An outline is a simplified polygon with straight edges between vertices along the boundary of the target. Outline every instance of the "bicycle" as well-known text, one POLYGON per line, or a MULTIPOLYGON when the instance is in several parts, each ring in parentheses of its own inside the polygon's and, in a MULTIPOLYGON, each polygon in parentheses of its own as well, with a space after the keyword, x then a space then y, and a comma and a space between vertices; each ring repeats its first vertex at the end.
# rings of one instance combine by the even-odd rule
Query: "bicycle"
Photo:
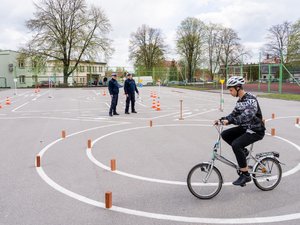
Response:
MULTIPOLYGON (((220 192, 223 183, 223 179, 220 171, 215 165, 215 159, 233 168, 240 174, 239 167, 237 164, 226 158, 221 154, 221 133, 223 130, 223 124, 217 123, 215 126, 218 132, 218 138, 212 150, 212 155, 211 160, 207 162, 203 162, 194 166, 189 172, 187 178, 187 185, 190 192, 196 197, 200 199, 210 199, 216 196, 220 192)), ((268 191, 272 190, 280 183, 282 176, 282 172, 281 163, 278 158, 279 158, 279 153, 274 151, 268 152, 264 152, 253 155, 253 144, 250 144, 249 154, 246 159, 249 168, 249 172, 255 185, 260 189, 264 191, 268 191), (249 165, 253 160, 255 164, 249 165)))

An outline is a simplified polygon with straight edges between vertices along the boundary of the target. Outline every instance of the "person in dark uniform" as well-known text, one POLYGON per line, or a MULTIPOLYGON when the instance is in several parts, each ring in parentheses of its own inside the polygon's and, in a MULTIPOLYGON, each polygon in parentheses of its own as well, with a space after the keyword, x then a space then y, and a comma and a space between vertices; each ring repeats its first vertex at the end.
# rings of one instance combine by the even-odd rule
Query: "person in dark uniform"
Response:
POLYGON ((120 86, 117 81, 117 76, 114 72, 112 75, 112 79, 110 80, 108 84, 108 88, 111 98, 111 105, 109 111, 109 116, 118 115, 119 115, 116 111, 116 109, 118 101, 119 88, 120 86))
POLYGON ((135 91, 138 95, 139 93, 139 92, 136 85, 135 81, 132 76, 132 74, 128 73, 127 76, 127 78, 124 84, 124 90, 126 97, 126 101, 125 114, 129 114, 129 105, 131 101, 131 112, 133 113, 137 113, 135 109, 135 91))

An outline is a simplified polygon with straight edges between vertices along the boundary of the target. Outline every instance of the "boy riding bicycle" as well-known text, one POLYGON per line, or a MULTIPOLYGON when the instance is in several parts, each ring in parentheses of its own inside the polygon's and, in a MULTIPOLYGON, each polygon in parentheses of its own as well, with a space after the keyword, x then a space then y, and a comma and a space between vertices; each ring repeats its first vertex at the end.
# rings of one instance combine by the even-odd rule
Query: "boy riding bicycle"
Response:
POLYGON ((235 185, 244 186, 246 183, 251 181, 251 177, 248 171, 248 167, 247 163, 246 158, 249 153, 245 147, 259 140, 263 139, 265 132, 265 128, 264 124, 262 120, 262 115, 260 107, 256 97, 251 94, 244 91, 243 86, 245 82, 243 77, 233 76, 228 79, 227 83, 227 87, 230 93, 233 97, 239 97, 235 107, 232 112, 227 116, 215 121, 215 123, 221 122, 223 125, 227 125, 232 124, 237 126, 223 131, 221 134, 223 140, 227 142, 232 148, 236 157, 241 172, 239 178, 232 183, 235 185))

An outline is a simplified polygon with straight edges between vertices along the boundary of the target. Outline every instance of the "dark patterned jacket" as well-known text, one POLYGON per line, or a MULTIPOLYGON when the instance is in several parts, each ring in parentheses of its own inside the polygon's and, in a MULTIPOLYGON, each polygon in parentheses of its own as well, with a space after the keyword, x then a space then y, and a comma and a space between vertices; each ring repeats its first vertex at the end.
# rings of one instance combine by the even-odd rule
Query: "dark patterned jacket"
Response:
POLYGON ((265 128, 264 124, 262 120, 262 113, 258 102, 255 96, 250 93, 245 93, 245 94, 242 98, 238 100, 234 109, 231 114, 227 116, 222 118, 222 119, 226 119, 230 122, 228 123, 240 126, 246 130, 248 130, 259 133, 264 132, 265 128))

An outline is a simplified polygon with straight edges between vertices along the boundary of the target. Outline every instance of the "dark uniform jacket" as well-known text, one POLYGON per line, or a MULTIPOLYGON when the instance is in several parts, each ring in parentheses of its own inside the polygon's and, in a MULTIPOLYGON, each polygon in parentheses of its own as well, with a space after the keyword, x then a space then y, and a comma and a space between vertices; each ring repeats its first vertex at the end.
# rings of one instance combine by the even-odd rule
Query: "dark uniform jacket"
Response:
POLYGON ((126 79, 124 83, 124 88, 125 94, 129 94, 130 95, 134 94, 135 91, 138 95, 139 93, 139 92, 136 86, 135 80, 133 79, 126 79))
POLYGON ((240 126, 246 130, 252 130, 250 131, 261 133, 259 132, 264 132, 265 128, 264 124, 262 120, 262 113, 258 102, 256 98, 256 97, 249 93, 246 93, 242 98, 238 100, 234 109, 231 114, 223 118, 228 120, 230 125, 231 124, 232 124, 240 126))
POLYGON ((111 79, 108 84, 108 87, 110 95, 115 95, 119 94, 119 89, 120 85, 118 84, 117 80, 113 79, 111 79))

